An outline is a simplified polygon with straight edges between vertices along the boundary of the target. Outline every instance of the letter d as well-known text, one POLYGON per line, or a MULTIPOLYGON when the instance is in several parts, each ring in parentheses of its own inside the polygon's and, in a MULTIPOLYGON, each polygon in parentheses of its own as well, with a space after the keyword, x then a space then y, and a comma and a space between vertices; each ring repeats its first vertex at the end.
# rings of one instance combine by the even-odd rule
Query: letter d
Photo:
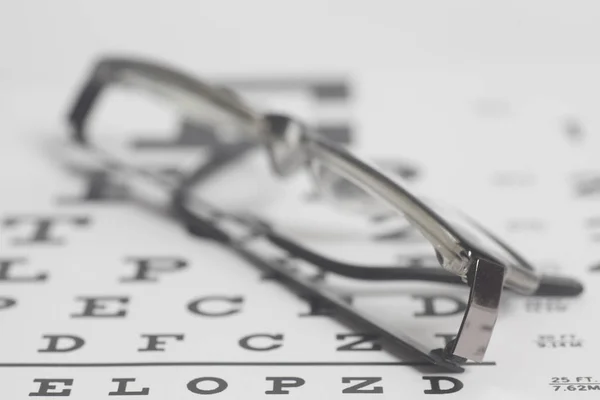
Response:
POLYGON ((43 338, 48 339, 48 344, 46 348, 40 349, 39 348, 38 352, 62 353, 71 352, 77 350, 84 346, 85 340, 77 336, 69 335, 44 335, 43 338))

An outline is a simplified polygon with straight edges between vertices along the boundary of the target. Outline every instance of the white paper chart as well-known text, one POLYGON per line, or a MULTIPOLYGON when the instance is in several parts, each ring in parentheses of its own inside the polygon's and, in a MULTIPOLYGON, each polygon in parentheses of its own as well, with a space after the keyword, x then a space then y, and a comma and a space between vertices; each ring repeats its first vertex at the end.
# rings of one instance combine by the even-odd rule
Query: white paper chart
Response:
MULTIPOLYGON (((273 82, 265 78, 239 77, 228 80, 260 107, 281 109, 299 114, 322 131, 409 178, 414 187, 432 197, 456 205, 501 233, 542 270, 576 277, 586 285, 584 295, 574 298, 526 298, 505 292, 497 325, 484 363, 469 363, 462 374, 445 373, 389 354, 372 333, 353 330, 327 315, 328 311, 299 298, 224 247, 191 236, 161 208, 145 207, 130 198, 130 187, 100 170, 77 174, 61 162, 59 149, 67 142, 68 132, 62 120, 74 91, 56 87, 15 87, 0 95, 0 389, 1 399, 47 398, 98 399, 110 398, 187 399, 212 396, 224 399, 260 399, 274 396, 299 399, 390 398, 427 398, 431 397, 504 399, 595 398, 600 392, 600 372, 595 361, 600 352, 598 305, 600 278, 600 167, 595 155, 598 148, 597 81, 591 73, 562 72, 563 83, 541 92, 534 70, 525 75, 507 73, 498 81, 462 74, 414 72, 400 76, 392 73, 321 79, 301 77, 273 82)), ((269 178, 258 151, 245 160, 257 170, 235 166, 214 187, 223 206, 243 208, 265 218, 292 237, 344 261, 411 263, 429 254, 427 246, 407 230, 373 220, 348 221, 346 215, 317 200, 305 182, 275 183, 269 178)), ((443 346, 458 330, 468 293, 465 289, 430 283, 365 283, 332 276, 328 282, 351 296, 354 303, 432 348, 443 346)), ((139 147, 165 147, 144 132, 179 128, 181 143, 200 152, 211 146, 209 134, 202 143, 185 143, 185 128, 174 127, 122 99, 101 129, 139 129, 139 147)))

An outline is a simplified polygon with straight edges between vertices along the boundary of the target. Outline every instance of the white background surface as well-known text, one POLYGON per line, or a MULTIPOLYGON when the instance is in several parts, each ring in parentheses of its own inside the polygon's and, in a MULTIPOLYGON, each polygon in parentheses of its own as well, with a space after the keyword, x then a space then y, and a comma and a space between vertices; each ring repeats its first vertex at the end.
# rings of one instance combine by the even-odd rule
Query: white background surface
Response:
POLYGON ((309 71, 360 72, 374 69, 399 71, 405 68, 475 69, 486 66, 535 65, 542 67, 597 64, 600 60, 600 50, 597 45, 599 8, 596 1, 581 1, 384 1, 368 2, 351 0, 294 2, 288 1, 143 1, 5 1, 0 6, 0 47, 2 51, 1 80, 7 82, 26 82, 30 80, 70 80, 88 65, 90 58, 104 52, 134 52, 161 57, 199 72, 262 71, 270 72, 309 71))

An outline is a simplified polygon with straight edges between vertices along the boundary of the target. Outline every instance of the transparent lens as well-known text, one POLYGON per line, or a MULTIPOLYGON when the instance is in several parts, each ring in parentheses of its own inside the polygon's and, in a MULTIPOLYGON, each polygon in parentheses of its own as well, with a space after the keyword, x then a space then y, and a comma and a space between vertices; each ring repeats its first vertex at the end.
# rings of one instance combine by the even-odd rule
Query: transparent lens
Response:
POLYGON ((182 119, 176 109, 170 104, 163 104, 136 91, 109 91, 98 104, 87 124, 87 135, 92 146, 121 161, 165 173, 182 173, 190 170, 210 147, 220 143, 218 129, 213 124, 182 119))
MULTIPOLYGON (((432 244, 438 260, 444 268, 460 276, 465 275, 470 265, 467 255, 468 252, 474 252, 481 256, 487 257, 503 265, 517 268, 521 270, 531 270, 530 266, 521 259, 515 256, 505 245, 465 214, 450 206, 441 207, 439 202, 434 202, 420 198, 426 207, 420 206, 418 212, 423 215, 427 215, 429 224, 425 225, 417 221, 418 216, 412 215, 412 209, 395 209, 396 214, 402 214, 411 225, 432 244), (452 241, 443 240, 444 236, 440 232, 449 230, 452 232, 452 241)), ((356 182, 340 175, 320 162, 314 167, 317 184, 323 197, 334 202, 335 207, 357 211, 371 216, 389 212, 389 206, 377 197, 369 193, 356 182)))
MULTIPOLYGON (((340 221, 338 226, 343 230, 352 228, 361 229, 362 233, 357 236, 364 238, 364 250, 369 252, 361 257, 363 263, 369 263, 369 257, 384 264, 391 265, 405 266, 412 263, 406 260, 423 260, 423 264, 430 266, 435 266, 435 254, 430 244, 423 236, 420 230, 404 214, 393 208, 387 202, 372 194, 352 179, 348 179, 321 162, 315 161, 311 165, 317 188, 318 198, 326 203, 331 213, 344 214, 348 220, 362 219, 364 224, 344 225, 340 221)), ((349 232, 340 231, 338 235, 347 240, 349 232)), ((344 252, 340 252, 337 256, 345 256, 344 252)))
POLYGON ((373 196, 364 189, 352 181, 339 174, 318 161, 314 161, 311 166, 314 175, 318 193, 323 199, 330 202, 336 207, 341 209, 372 216, 389 213, 391 209, 384 202, 373 196))
POLYGON ((226 88, 209 86, 194 80, 194 87, 187 87, 185 82, 181 82, 175 77, 151 76, 125 70, 120 75, 118 79, 121 84, 144 92, 153 94, 158 98, 163 99, 170 106, 176 109, 180 115, 185 115, 189 120, 194 120, 196 124, 212 126, 219 131, 222 141, 230 141, 238 139, 251 130, 256 138, 257 121, 255 116, 251 110, 247 108, 241 98, 234 92, 226 88))
MULTIPOLYGON (((111 164, 114 177, 107 180, 118 181, 118 186, 127 186, 120 193, 140 192, 140 186, 144 186, 142 196, 150 199, 147 188, 153 186, 156 192, 172 193, 183 181, 202 168, 209 174, 229 163, 229 158, 235 158, 251 147, 250 143, 255 142, 256 132, 244 131, 254 127, 243 125, 240 118, 225 108, 219 108, 212 102, 173 87, 155 85, 160 96, 148 96, 146 91, 140 89, 141 82, 132 82, 136 90, 123 90, 120 86, 113 90, 107 90, 96 104, 85 125, 87 142, 102 154, 104 159, 111 164), (241 139, 233 142, 224 140, 233 136, 241 139)), ((222 98, 234 100, 234 94, 219 89, 222 98)), ((164 205, 164 200, 168 201, 168 196, 162 196, 163 200, 160 205, 164 205)), ((115 192, 108 186, 107 191, 115 192)))

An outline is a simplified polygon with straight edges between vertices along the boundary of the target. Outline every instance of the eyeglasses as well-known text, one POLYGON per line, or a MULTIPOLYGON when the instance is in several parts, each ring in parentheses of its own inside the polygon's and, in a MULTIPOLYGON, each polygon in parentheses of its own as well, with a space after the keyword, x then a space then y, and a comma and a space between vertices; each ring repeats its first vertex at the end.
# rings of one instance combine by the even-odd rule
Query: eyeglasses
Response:
MULTIPOLYGON (((521 255, 468 216, 453 210, 439 210, 410 192, 398 179, 387 174, 338 145, 313 134, 308 127, 296 119, 281 114, 261 114, 253 109, 231 90, 207 84, 176 70, 145 61, 109 57, 98 62, 78 97, 69 116, 75 141, 92 148, 86 129, 88 118, 101 93, 111 85, 124 85, 150 91, 166 99, 187 118, 202 124, 210 124, 229 142, 253 143, 264 148, 276 175, 283 178, 302 170, 309 175, 323 195, 343 206, 370 208, 382 201, 407 219, 431 244, 442 268, 433 269, 416 267, 373 267, 343 263, 317 253, 283 235, 274 227, 254 216, 240 215, 220 210, 204 201, 194 189, 207 177, 204 168, 191 173, 182 180, 170 179, 131 165, 127 161, 111 159, 111 165, 130 177, 150 179, 170 191, 173 209, 191 233, 223 243, 254 264, 272 273, 283 283, 300 295, 316 298, 335 308, 339 315, 375 331, 402 354, 411 353, 420 360, 454 371, 462 370, 460 364, 466 360, 482 362, 497 319, 500 300, 504 287, 522 295, 575 296, 582 292, 582 285, 573 279, 554 276, 541 276, 521 255), (466 284, 471 288, 468 304, 457 335, 444 349, 428 350, 412 339, 377 322, 352 306, 320 280, 306 277, 253 250, 248 239, 264 241, 270 246, 316 266, 320 271, 364 280, 417 280, 455 284, 466 284)), ((223 158, 231 159, 240 154, 235 152, 223 158)))

